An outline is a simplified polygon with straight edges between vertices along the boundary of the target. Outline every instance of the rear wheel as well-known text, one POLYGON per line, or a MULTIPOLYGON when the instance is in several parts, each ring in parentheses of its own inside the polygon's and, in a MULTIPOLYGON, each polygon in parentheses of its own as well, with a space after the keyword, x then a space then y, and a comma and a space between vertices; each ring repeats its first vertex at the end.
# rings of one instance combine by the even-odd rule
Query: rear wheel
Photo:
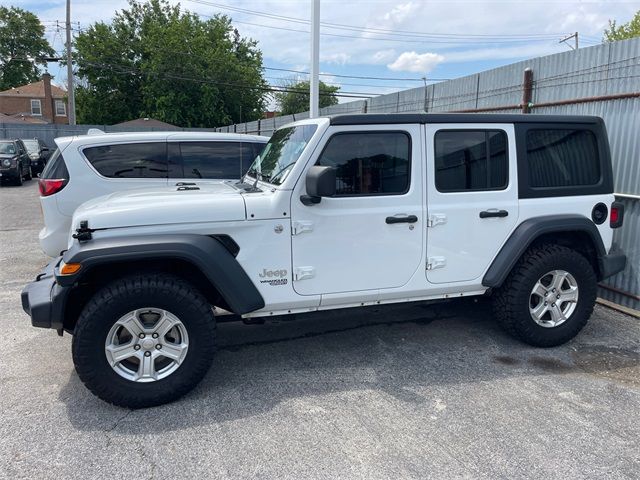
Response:
POLYGON ((497 319, 508 332, 528 344, 541 347, 550 347, 560 345, 575 337, 584 326, 591 315, 595 304, 597 284, 596 276, 590 263, 583 255, 571 249, 557 245, 545 245, 528 250, 516 265, 501 288, 495 294, 493 298, 494 313, 497 319))
POLYGON ((26 180, 32 180, 33 176, 32 171, 30 166, 29 165, 26 176, 25 177, 26 180))
POLYGON ((95 395, 110 403, 129 408, 140 408, 154 406, 175 400, 194 388, 208 371, 213 357, 215 341, 215 320, 210 306, 204 297, 192 286, 180 278, 164 274, 151 274, 128 277, 113 282, 95 294, 82 311, 75 328, 72 349, 74 363, 80 379, 95 395))

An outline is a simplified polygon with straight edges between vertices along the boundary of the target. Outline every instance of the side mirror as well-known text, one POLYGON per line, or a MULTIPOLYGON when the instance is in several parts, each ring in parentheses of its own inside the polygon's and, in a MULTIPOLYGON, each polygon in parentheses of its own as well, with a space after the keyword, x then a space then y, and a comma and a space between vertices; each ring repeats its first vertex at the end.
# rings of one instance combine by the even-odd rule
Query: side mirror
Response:
POLYGON ((336 194, 336 171, 333 167, 319 166, 312 166, 309 170, 306 176, 306 187, 307 195, 302 195, 300 199, 302 203, 309 206, 320 203, 322 197, 330 197, 336 194))

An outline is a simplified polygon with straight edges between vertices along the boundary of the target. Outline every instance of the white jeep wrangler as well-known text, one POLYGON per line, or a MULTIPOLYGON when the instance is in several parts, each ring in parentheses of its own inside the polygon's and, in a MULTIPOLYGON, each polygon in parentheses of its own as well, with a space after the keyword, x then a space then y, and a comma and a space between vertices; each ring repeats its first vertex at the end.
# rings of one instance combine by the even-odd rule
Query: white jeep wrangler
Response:
POLYGON ((242 180, 197 186, 182 182, 171 187, 117 193, 87 202, 75 212, 68 251, 48 265, 22 292, 22 303, 34 326, 73 333, 72 355, 78 375, 91 391, 108 402, 136 409, 172 401, 192 389, 208 371, 215 348, 215 306, 233 313, 249 322, 254 318, 340 308, 491 294, 497 320, 513 335, 532 346, 551 347, 572 339, 584 326, 593 310, 598 281, 625 268, 626 256, 612 247, 612 229, 622 225, 623 207, 614 201, 611 163, 605 127, 601 118, 531 115, 428 114, 342 115, 297 122, 277 130, 242 180))

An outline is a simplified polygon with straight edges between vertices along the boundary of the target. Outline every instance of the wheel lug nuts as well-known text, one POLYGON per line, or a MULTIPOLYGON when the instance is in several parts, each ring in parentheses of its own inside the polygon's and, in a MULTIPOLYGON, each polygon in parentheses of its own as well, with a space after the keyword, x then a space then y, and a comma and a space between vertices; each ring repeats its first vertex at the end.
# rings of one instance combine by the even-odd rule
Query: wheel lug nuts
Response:
POLYGON ((544 302, 544 306, 547 306, 548 304, 548 302, 544 302))
POLYGON ((141 339, 145 338, 145 334, 144 333, 140 333, 139 335, 139 339, 140 337, 141 339))
POLYGON ((552 307, 556 307, 556 304, 554 303, 553 302, 552 307))
POLYGON ((144 355, 148 357, 151 355, 151 352, 147 351, 144 355))
POLYGON ((141 348, 140 345, 134 345, 134 350, 139 350, 141 348))
POLYGON ((560 299, 560 294, 557 294, 556 297, 558 299, 560 299))
POLYGON ((162 345, 158 344, 156 345, 156 349, 161 349, 162 347, 162 345))
POLYGON ((152 336, 153 339, 158 338, 158 334, 157 333, 153 333, 152 336))

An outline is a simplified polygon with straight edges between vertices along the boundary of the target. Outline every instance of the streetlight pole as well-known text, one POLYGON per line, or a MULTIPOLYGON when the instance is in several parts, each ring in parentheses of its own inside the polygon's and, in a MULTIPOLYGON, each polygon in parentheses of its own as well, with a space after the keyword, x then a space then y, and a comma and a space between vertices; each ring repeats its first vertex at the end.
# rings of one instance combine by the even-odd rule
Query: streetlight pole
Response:
POLYGON ((70 125, 76 125, 75 104, 74 83, 72 61, 71 34, 71 23, 70 0, 66 0, 66 44, 67 68, 68 98, 68 120, 70 125))
POLYGON ((310 118, 314 118, 319 116, 319 41, 320 19, 320 0, 311 0, 312 5, 311 20, 311 54, 310 77, 310 118))

